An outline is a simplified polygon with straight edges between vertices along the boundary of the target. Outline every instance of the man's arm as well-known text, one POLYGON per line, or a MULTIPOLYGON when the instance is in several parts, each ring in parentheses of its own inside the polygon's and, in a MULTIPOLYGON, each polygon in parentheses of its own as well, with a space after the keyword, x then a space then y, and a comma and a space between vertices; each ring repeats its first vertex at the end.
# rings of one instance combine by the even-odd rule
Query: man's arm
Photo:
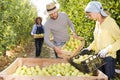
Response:
POLYGON ((69 25, 74 36, 77 36, 77 34, 76 34, 74 26, 71 20, 70 19, 66 13, 66 16, 68 24, 69 25))
POLYGON ((45 24, 44 29, 45 30, 44 35, 44 39, 46 44, 52 48, 55 46, 50 40, 50 34, 51 32, 49 26, 46 25, 48 24, 45 24))
POLYGON ((65 12, 68 24, 70 27, 72 32, 75 33, 75 31, 74 26, 72 22, 66 13, 65 12))

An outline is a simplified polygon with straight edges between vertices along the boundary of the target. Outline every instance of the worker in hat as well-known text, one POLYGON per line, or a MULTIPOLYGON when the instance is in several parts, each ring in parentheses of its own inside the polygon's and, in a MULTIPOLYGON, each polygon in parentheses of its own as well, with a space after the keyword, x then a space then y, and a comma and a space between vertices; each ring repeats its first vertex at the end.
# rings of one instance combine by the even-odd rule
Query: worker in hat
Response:
POLYGON ((50 3, 46 5, 47 14, 48 13, 50 18, 47 20, 44 26, 45 26, 45 30, 44 39, 46 44, 50 46, 50 47, 54 49, 56 58, 59 58, 58 54, 62 54, 61 49, 60 51, 60 47, 64 45, 66 41, 70 40, 69 39, 68 26, 70 27, 73 34, 76 35, 75 32, 74 26, 73 24, 66 13, 64 12, 58 12, 59 9, 58 6, 57 7, 55 3, 50 3), (53 42, 50 41, 50 34, 52 34, 53 38, 53 42))
POLYGON ((108 76, 109 80, 112 78, 114 78, 115 74, 115 63, 116 53, 119 49, 120 51, 120 31, 119 27, 115 21, 112 17, 109 16, 111 15, 106 14, 106 13, 103 9, 101 3, 97 1, 93 1, 89 2, 87 6, 85 8, 85 12, 89 19, 97 21, 96 22, 94 33, 94 39, 92 43, 91 43, 89 47, 86 48, 81 51, 81 54, 83 54, 88 51, 92 50, 96 52, 94 53, 98 53, 98 57, 99 56, 104 59, 104 60, 106 64, 99 68, 102 72, 103 72, 108 76))

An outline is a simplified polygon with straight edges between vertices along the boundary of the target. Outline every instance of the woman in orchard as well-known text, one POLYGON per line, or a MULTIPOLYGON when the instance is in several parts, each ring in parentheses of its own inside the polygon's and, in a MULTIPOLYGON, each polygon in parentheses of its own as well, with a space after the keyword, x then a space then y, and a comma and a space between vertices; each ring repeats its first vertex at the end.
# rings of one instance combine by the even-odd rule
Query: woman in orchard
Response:
POLYGON ((32 28, 31 34, 34 38, 35 40, 35 44, 36 52, 35 57, 39 57, 41 52, 42 47, 44 40, 44 34, 43 36, 44 32, 44 29, 42 23, 42 18, 41 17, 37 17, 35 20, 35 24, 33 26, 33 30, 32 28))
POLYGON ((111 17, 107 14, 105 12, 102 7, 101 3, 97 1, 93 1, 89 2, 85 9, 85 12, 89 19, 94 20, 96 21, 94 33, 94 38, 93 42, 89 45, 89 47, 82 50, 81 53, 86 53, 84 52, 92 50, 96 52, 94 53, 98 53, 98 55, 102 58, 103 58, 106 63, 106 64, 101 67, 100 66, 100 70, 108 76, 109 80, 113 78, 114 78, 115 74, 115 63, 116 53, 120 48, 120 31, 119 27, 113 18, 111 17))

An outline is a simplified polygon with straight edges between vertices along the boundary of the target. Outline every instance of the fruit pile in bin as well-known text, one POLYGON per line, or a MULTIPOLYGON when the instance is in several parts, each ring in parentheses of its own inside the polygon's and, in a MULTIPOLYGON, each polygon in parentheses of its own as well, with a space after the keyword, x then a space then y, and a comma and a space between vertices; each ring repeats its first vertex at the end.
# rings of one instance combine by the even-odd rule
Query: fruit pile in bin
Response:
POLYGON ((77 36, 78 37, 71 36, 70 37, 69 41, 66 42, 61 48, 61 50, 63 54, 58 56, 65 58, 63 57, 71 57, 77 54, 78 54, 78 53, 84 46, 85 41, 83 37, 77 36))
POLYGON ((76 50, 81 44, 81 40, 78 39, 71 36, 69 41, 66 42, 66 43, 61 49, 65 51, 69 51, 72 52, 76 50))
POLYGON ((71 64, 72 65, 78 69, 79 70, 85 73, 88 73, 96 71, 98 68, 105 64, 102 58, 101 58, 97 55, 92 52, 87 53, 89 54, 78 54, 75 56, 69 59, 71 60, 69 61, 71 64), (90 55, 90 53, 91 53, 91 54, 90 55), (93 56, 93 54, 94 54, 94 55, 93 56))
POLYGON ((24 66, 19 66, 13 74, 13 75, 18 76, 92 76, 92 74, 87 74, 89 73, 83 74, 85 73, 81 72, 70 64, 71 63, 56 63, 58 64, 53 64, 45 67, 39 68, 41 67, 37 65, 35 66, 30 66, 22 65, 24 66))

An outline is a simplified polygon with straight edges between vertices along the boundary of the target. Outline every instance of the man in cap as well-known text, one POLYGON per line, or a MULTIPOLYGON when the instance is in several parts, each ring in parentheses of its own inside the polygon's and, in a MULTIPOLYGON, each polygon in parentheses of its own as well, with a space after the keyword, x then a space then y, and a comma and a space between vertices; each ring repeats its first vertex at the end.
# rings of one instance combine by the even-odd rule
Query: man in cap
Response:
POLYGON ((115 74, 115 63, 116 53, 119 49, 120 51, 120 31, 119 27, 113 18, 111 17, 107 14, 106 13, 103 9, 101 3, 97 1, 93 1, 89 2, 85 9, 85 12, 89 19, 90 18, 91 20, 95 20, 96 22, 94 33, 94 39, 93 41, 88 48, 83 49, 81 53, 83 53, 83 54, 88 51, 93 50, 94 50, 96 54, 97 52, 99 57, 100 56, 104 60, 106 64, 99 68, 101 71, 107 75, 109 80, 113 78, 114 78, 115 74))
POLYGON ((59 47, 63 46, 65 43, 65 42, 69 40, 68 26, 70 26, 71 30, 72 31, 74 35, 76 35, 75 32, 75 30, 73 24, 66 13, 64 12, 58 12, 59 8, 54 4, 56 3, 50 3, 46 5, 47 13, 48 13, 50 17, 46 22, 44 26, 45 26, 45 32, 44 37, 45 43, 49 45, 50 47, 54 49, 56 58, 59 58, 57 54, 62 54, 62 53, 59 47), (53 38, 53 44, 50 40, 50 34, 52 34, 53 38))

